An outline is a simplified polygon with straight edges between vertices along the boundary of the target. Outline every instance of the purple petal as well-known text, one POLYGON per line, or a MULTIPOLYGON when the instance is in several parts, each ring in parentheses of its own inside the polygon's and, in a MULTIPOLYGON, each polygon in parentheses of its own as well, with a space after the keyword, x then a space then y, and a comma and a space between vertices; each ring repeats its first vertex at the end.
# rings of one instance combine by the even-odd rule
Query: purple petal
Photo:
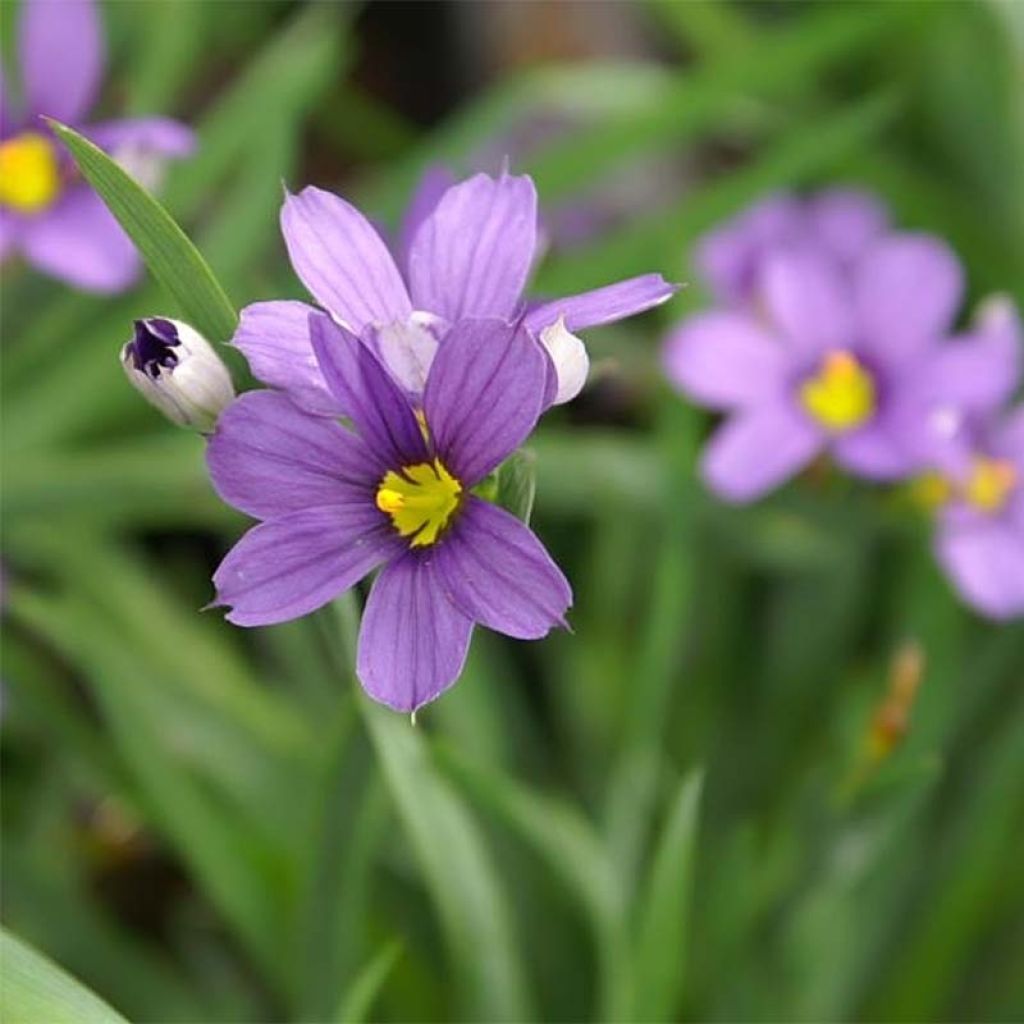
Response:
POLYGON ((316 415, 336 416, 344 414, 337 400, 328 388, 313 351, 309 324, 310 316, 318 312, 312 307, 299 301, 271 301, 252 304, 242 309, 239 324, 231 344, 243 352, 255 376, 263 383, 282 390, 301 408, 316 415))
POLYGON ((239 626, 256 626, 282 622, 310 613, 350 587, 397 551, 394 536, 370 498, 350 504, 307 509, 269 520, 249 530, 227 555, 214 575, 218 604, 232 607, 226 619, 239 626))
POLYGON ((409 553, 385 567, 375 582, 365 608, 359 638, 357 672, 366 691, 374 699, 398 711, 411 712, 437 697, 458 678, 465 660, 473 624, 447 597, 437 579, 432 561, 409 553))
POLYGON ((871 192, 850 188, 834 188, 822 192, 808 200, 808 214, 813 232, 827 249, 843 261, 850 262, 859 257, 875 239, 888 228, 888 212, 884 204, 871 192))
POLYGON ((762 272, 760 293, 770 320, 793 350, 807 357, 817 356, 827 351, 848 348, 853 341, 855 332, 850 296, 835 267, 820 256, 806 250, 778 250, 766 257, 762 272))
POLYGON ((922 234, 892 234, 876 242, 865 254, 857 269, 855 284, 856 303, 863 335, 862 346, 877 358, 892 363, 901 363, 920 354, 927 345, 942 336, 951 325, 963 292, 963 275, 955 255, 947 245, 938 239, 922 234))
POLYGON ((309 321, 314 352, 328 386, 383 469, 394 469, 427 461, 429 457, 421 430, 407 398, 370 349, 349 332, 335 324, 324 314, 312 313, 309 321))
POLYGON ((207 448, 207 463, 214 487, 224 501, 254 517, 265 519, 312 507, 349 503, 361 496, 368 503, 373 504, 373 486, 378 477, 378 464, 359 437, 331 421, 303 413, 284 394, 268 391, 254 391, 241 396, 221 414, 207 448))
MULTIPOLYGON (((993 448, 996 454, 1009 458, 1017 464, 1022 474, 1022 481, 1024 481, 1024 404, 1018 404, 997 427, 995 432, 993 448)), ((1024 497, 1024 487, 1020 492, 1024 497)))
POLYGON ((947 526, 940 529, 936 539, 936 556, 960 593, 977 610, 991 618, 1004 619, 1024 615, 1024 535, 1000 519, 965 527, 947 526))
POLYGON ((474 621, 499 632, 521 639, 536 639, 545 635, 556 625, 565 625, 565 614, 573 600, 569 583, 532 531, 507 511, 471 496, 462 509, 455 527, 436 549, 433 559, 437 577, 456 606, 474 621))
POLYGON ((856 475, 875 480, 893 480, 903 478, 921 467, 922 457, 915 457, 911 445, 911 438, 901 437, 900 432, 882 420, 874 420, 856 430, 838 437, 834 442, 833 451, 837 463, 856 475))
POLYGON ((435 164, 426 168, 421 177, 400 226, 398 250, 400 255, 400 265, 408 275, 409 255, 413 240, 421 225, 436 208, 440 200, 447 191, 456 184, 456 177, 452 170, 445 165, 435 164))
POLYGON ((535 254, 537 226, 537 196, 530 177, 503 175, 495 180, 481 173, 449 189, 417 232, 409 251, 409 274, 410 288, 416 308, 437 314, 452 322, 464 317, 511 317, 516 310, 535 254))
POLYGON ((19 54, 21 63, 25 107, 31 115, 44 115, 69 124, 79 122, 92 106, 99 87, 105 58, 103 36, 97 10, 92 0, 24 0, 20 24, 19 54))
POLYGON ((132 242, 97 195, 85 186, 71 188, 58 203, 41 215, 22 221, 21 244, 27 260, 38 269, 84 290, 105 293, 121 292, 136 282, 142 264, 132 242))
POLYGON ((412 311, 407 292, 398 270, 378 231, 358 210, 336 195, 314 187, 307 187, 297 195, 287 194, 281 213, 281 225, 291 262, 297 274, 317 301, 358 336, 368 324, 383 324, 407 319, 412 311))
POLYGON ((760 327, 754 319, 742 313, 711 312, 690 317, 667 340, 664 361, 667 374, 680 388, 697 401, 712 408, 727 409, 751 405, 778 397, 784 387, 790 360, 776 339, 760 327))
POLYGON ((710 441, 702 458, 701 471, 706 483, 716 494, 732 502, 746 502, 759 498, 791 477, 811 461, 823 446, 823 436, 795 410, 780 402, 737 413, 718 429, 710 441))
POLYGON ((10 253, 20 240, 21 228, 22 221, 5 209, 0 208, 0 262, 10 253))
POLYGON ((567 328, 572 332, 617 321, 661 305, 675 293, 677 286, 670 284, 659 274, 647 274, 622 281, 615 284, 544 303, 530 311, 525 319, 528 327, 535 335, 557 321, 560 316, 564 316, 567 328))
POLYGON ((195 148, 195 134, 190 128, 179 122, 165 117, 148 117, 123 119, 102 122, 82 128, 80 132, 106 152, 116 156, 118 150, 130 147, 171 158, 183 158, 191 155, 195 148))
POLYGON ((463 321, 454 325, 442 343, 435 358, 424 393, 424 411, 438 454, 451 473, 468 488, 476 484, 522 443, 536 424, 544 396, 548 359, 526 329, 493 320, 463 321))

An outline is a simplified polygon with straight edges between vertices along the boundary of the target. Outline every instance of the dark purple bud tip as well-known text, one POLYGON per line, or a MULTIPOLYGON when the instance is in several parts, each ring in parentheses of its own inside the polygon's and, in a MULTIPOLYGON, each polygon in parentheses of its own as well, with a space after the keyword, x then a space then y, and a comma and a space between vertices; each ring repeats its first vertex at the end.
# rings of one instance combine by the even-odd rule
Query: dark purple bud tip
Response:
POLYGON ((173 369, 178 363, 178 356, 174 350, 181 344, 176 327, 171 321, 163 318, 152 317, 134 320, 134 340, 127 344, 125 356, 130 358, 135 368, 155 380, 159 377, 161 369, 173 369))

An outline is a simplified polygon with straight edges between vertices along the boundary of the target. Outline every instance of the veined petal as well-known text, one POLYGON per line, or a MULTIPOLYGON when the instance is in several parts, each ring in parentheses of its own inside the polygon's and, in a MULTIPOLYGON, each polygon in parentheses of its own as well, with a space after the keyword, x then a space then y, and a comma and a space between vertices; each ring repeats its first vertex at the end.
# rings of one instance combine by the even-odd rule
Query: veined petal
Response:
POLYGON ((491 319, 459 322, 452 327, 436 354, 424 394, 424 413, 438 453, 445 465, 467 488, 478 483, 526 439, 540 415, 548 362, 539 345, 524 328, 491 319))
POLYGON ((358 582, 369 572, 398 551, 393 532, 382 521, 382 517, 370 499, 348 504, 307 509, 272 519, 250 529, 225 557, 215 574, 216 604, 232 607, 226 618, 238 626, 257 626, 286 621, 312 612, 358 582))
POLYGON ((465 663, 473 622, 450 601, 437 579, 433 561, 408 553, 387 566, 375 581, 364 611, 359 637, 357 672, 364 688, 372 698, 398 711, 411 712, 437 697, 456 681, 465 663))
POLYGON ((779 331, 782 338, 794 352, 806 357, 815 357, 830 350, 841 350, 849 347, 855 336, 852 302, 848 289, 835 268, 813 252, 797 249, 775 250, 766 257, 761 277, 759 293, 771 322, 779 331))
POLYGON ((431 214, 421 224, 410 245, 408 269, 410 288, 415 306, 453 322, 461 318, 484 317, 509 318, 515 313, 532 264, 537 234, 537 198, 532 180, 526 176, 503 175, 497 179, 479 174, 447 190, 431 214))
POLYGON ((368 324, 381 324, 407 319, 412 310, 404 282, 377 229, 354 207, 336 195, 314 187, 307 187, 296 195, 287 194, 281 213, 281 225, 291 262, 297 274, 317 301, 358 336, 368 324))
POLYGON ((795 410, 781 403, 738 412, 719 428, 710 440, 702 458, 701 471, 708 485, 715 493, 729 501, 740 503, 755 500, 786 481, 810 462, 823 446, 824 440, 821 434, 795 410))
POLYGON ((102 76, 105 57, 103 36, 97 9, 92 0, 24 0, 21 13, 19 47, 25 107, 33 115, 44 115, 66 123, 75 124, 86 114, 95 100, 102 76))
POLYGON ((359 437, 329 420, 304 414, 284 394, 260 390, 242 395, 221 414, 207 448, 207 462, 213 484, 223 500, 254 517, 266 519, 312 507, 356 502, 361 495, 367 503, 373 504, 373 488, 378 476, 378 464, 359 437))
POLYGON ((535 334, 552 325, 561 317, 565 318, 566 327, 573 332, 618 321, 653 308, 665 302, 678 290, 678 286, 670 284, 659 274, 647 274, 572 296, 545 302, 530 311, 526 317, 526 324, 535 334))
POLYGON ((963 293, 963 273, 954 252, 942 240, 921 234, 901 233, 884 236, 867 250, 858 265, 855 280, 855 298, 864 349, 882 361, 899 364, 916 355, 947 332, 951 325, 963 293))
POLYGON ((328 388, 313 350, 309 325, 310 317, 319 311, 300 301, 268 301, 251 304, 241 311, 239 324, 231 343, 244 354, 255 376, 265 384, 283 390, 300 408, 317 415, 336 416, 345 414, 338 401, 328 388))
POLYGON ((685 393, 710 408, 727 409, 748 406, 777 397, 783 388, 790 359, 777 340, 748 315, 741 313, 714 311, 690 317, 670 335, 666 343, 664 362, 667 374, 685 393))
POLYGON ((438 578, 455 604, 471 619, 496 631, 521 639, 535 639, 546 635, 554 626, 565 625, 564 615, 572 602, 572 587, 531 530, 505 510, 471 496, 465 504, 452 531, 437 547, 434 562, 438 578))
POLYGON ((401 267, 408 276, 409 255, 413 240, 423 222, 433 213, 444 194, 457 183, 454 172, 446 166, 438 164, 427 167, 422 174, 400 225, 398 249, 401 267))
POLYGON ((83 185, 71 188, 53 207, 40 216, 22 219, 19 240, 27 260, 38 269, 85 290, 103 293, 121 292, 135 283, 141 268, 140 260, 132 242, 96 193, 83 185))
POLYGON ((936 557, 962 596, 981 613, 994 619, 1008 619, 1024 615, 1024 535, 1005 522, 999 520, 960 527, 950 525, 940 529, 936 538, 936 557))
POLYGON ((383 470, 427 461, 429 457, 423 435, 408 399, 371 350, 348 331, 332 322, 325 314, 312 313, 309 321, 314 352, 329 388, 355 426, 383 470))

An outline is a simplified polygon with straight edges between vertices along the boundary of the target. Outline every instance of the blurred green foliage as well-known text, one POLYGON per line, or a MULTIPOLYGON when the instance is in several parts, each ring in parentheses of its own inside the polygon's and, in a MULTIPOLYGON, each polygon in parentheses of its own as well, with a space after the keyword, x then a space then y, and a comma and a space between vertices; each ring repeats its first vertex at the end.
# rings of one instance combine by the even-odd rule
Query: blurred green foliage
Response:
MULTIPOLYGON (((1024 627, 984 625, 961 608, 929 559, 926 526, 900 504, 821 474, 750 510, 723 509, 699 489, 693 463, 707 423, 657 382, 658 334, 702 298, 696 286, 646 319, 592 334, 596 362, 618 366, 578 407, 551 415, 531 445, 538 476, 535 524, 575 583, 574 633, 523 646, 480 632, 459 686, 411 723, 368 703, 352 677, 355 595, 305 620, 247 633, 197 611, 210 598, 209 570, 245 525, 211 493, 198 439, 173 431, 127 387, 114 361, 134 315, 187 314, 189 297, 148 284, 115 300, 72 294, 17 268, 5 271, 3 294, 4 807, 4 923, 132 1020, 1019 1020, 1024 1013, 1024 627), (879 734, 879 711, 907 663, 920 675, 906 734, 879 734)), ((688 252, 697 234, 768 189, 852 180, 879 189, 901 223, 945 234, 964 256, 975 298, 995 288, 1024 299, 1024 35, 1019 4, 874 3, 797 5, 662 3, 626 7, 665 52, 665 61, 534 66, 496 76, 441 123, 421 129, 369 91, 358 74, 364 43, 360 9, 347 6, 127 1, 105 6, 115 68, 109 103, 133 111, 192 115, 202 140, 197 158, 174 169, 161 200, 190 234, 233 303, 299 294, 277 231, 281 183, 335 186, 393 223, 420 168, 439 160, 462 164, 521 119, 555 107, 587 117, 526 160, 546 202, 569 198, 653 155, 687 162, 676 195, 586 246, 552 253, 538 273, 540 291, 575 291, 652 269, 689 281, 688 252)), ((73 1019, 117 1019, 44 961, 5 938, 6 972, 6 1013, 25 995, 71 1001, 73 1019)), ((532 497, 513 473, 498 483, 526 508, 532 497)))

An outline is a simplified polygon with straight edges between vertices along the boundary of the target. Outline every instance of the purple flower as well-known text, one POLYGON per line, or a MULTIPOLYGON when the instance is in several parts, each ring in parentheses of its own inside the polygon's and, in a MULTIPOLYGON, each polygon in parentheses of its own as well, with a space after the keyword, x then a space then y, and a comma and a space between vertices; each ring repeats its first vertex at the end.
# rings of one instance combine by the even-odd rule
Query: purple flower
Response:
MULTIPOLYGON (((547 364, 540 346, 523 327, 492 319, 457 320, 438 349, 422 391, 422 407, 415 406, 367 344, 320 312, 309 314, 308 338, 324 388, 354 426, 354 432, 325 417, 304 412, 284 394, 263 390, 243 395, 222 414, 208 449, 208 465, 217 490, 228 503, 261 520, 229 553, 214 576, 218 603, 232 607, 227 619, 244 627, 274 623, 309 614, 382 565, 367 602, 360 634, 357 671, 368 694, 397 710, 410 711, 439 696, 460 675, 474 622, 517 638, 539 638, 561 623, 572 599, 569 584, 532 532, 515 517, 475 495, 472 490, 527 438, 540 414, 547 364)), ((387 285, 376 278, 373 290, 344 293, 350 324, 380 301, 387 285)))
MULTIPOLYGON (((397 262, 374 225, 340 197, 313 187, 286 197, 280 220, 292 264, 308 290, 331 317, 370 347, 411 398, 421 395, 432 363, 450 327, 464 318, 492 318, 511 321, 524 315, 522 295, 537 253, 537 196, 530 177, 504 174, 495 179, 481 173, 453 186, 445 171, 436 169, 423 180, 401 228, 397 262)), ((623 318, 665 302, 675 290, 658 275, 649 274, 561 300, 539 303, 525 313, 524 326, 543 344, 551 359, 544 384, 545 404, 569 400, 583 386, 587 365, 586 349, 573 332, 623 318)), ((258 378, 286 391, 304 410, 330 416, 340 411, 313 354, 309 330, 311 307, 302 302, 259 302, 244 309, 233 343, 244 352, 258 378)))
POLYGON ((757 281, 760 313, 716 310, 686 320, 668 339, 664 360, 668 375, 688 396, 729 414, 703 454, 702 472, 710 487, 726 499, 739 502, 755 499, 786 480, 827 448, 841 466, 858 475, 887 481, 905 476, 933 457, 941 423, 954 424, 973 409, 1007 394, 1007 382, 1017 357, 1016 347, 991 331, 947 339, 962 293, 962 274, 955 256, 943 242, 925 235, 891 234, 877 238, 845 272, 834 261, 802 248, 773 250, 762 260, 757 281))
POLYGON ((152 185, 162 158, 186 156, 193 148, 193 135, 184 125, 160 117, 83 124, 98 91, 104 63, 104 46, 97 12, 91 0, 23 0, 18 48, 22 73, 23 110, 16 117, 5 104, 6 93, 0 97, 0 260, 15 249, 40 271, 92 292, 117 292, 131 285, 141 268, 134 246, 97 195, 75 175, 75 168, 41 120, 44 115, 72 125, 146 184, 152 185))
POLYGON ((694 259, 697 271, 719 305, 742 305, 758 301, 755 293, 763 261, 771 251, 780 247, 801 249, 814 256, 830 259, 843 268, 855 261, 888 228, 888 214, 883 204, 870 193, 851 188, 832 188, 803 200, 786 192, 771 195, 703 237, 697 244, 694 259))

